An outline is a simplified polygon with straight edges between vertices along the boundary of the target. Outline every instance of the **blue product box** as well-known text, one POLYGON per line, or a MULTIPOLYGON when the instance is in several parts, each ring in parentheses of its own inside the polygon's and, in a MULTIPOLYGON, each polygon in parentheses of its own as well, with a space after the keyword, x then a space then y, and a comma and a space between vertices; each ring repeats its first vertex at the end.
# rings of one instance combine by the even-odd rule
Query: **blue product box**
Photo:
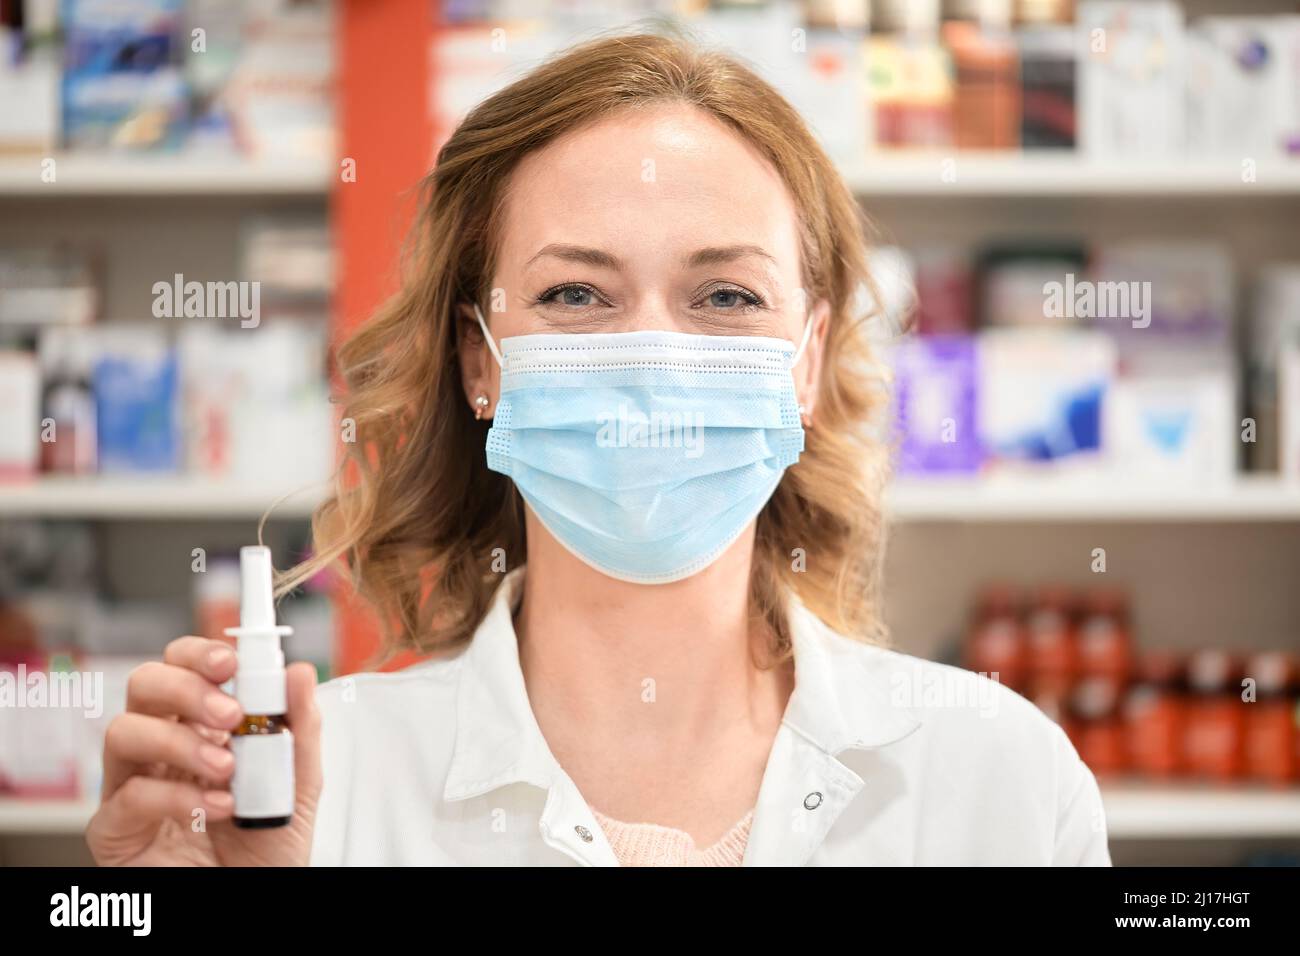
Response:
POLYGON ((65 147, 87 149, 161 147, 178 145, 182 138, 187 110, 187 95, 182 66, 185 38, 181 35, 183 0, 62 0, 61 15, 65 35, 62 89, 63 136, 65 147))
POLYGON ((173 472, 179 469, 181 458, 179 419, 179 380, 177 355, 173 348, 157 350, 105 350, 94 363, 93 382, 97 408, 100 470, 104 472, 173 472))

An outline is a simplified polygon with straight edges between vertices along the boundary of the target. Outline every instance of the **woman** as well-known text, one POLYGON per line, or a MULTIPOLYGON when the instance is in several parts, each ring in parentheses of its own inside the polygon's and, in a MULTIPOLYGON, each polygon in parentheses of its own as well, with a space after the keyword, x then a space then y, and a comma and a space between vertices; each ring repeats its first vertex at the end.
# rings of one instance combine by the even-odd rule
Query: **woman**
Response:
POLYGON ((86 835, 99 862, 391 864, 1108 864, 1098 788, 1061 731, 1027 702, 993 682, 882 649, 878 599, 884 450, 872 433, 879 404, 854 295, 867 281, 862 223, 853 199, 792 108, 747 69, 674 38, 635 36, 595 41, 554 60, 477 107, 442 150, 415 233, 409 277, 400 293, 340 353, 357 437, 336 495, 316 517, 317 562, 296 571, 291 583, 342 557, 392 630, 395 647, 435 652, 429 661, 394 674, 362 674, 315 688, 308 667, 290 668, 288 717, 296 736, 297 810, 289 827, 250 831, 232 827, 224 733, 239 722, 238 706, 218 688, 235 670, 228 648, 188 636, 132 677, 129 710, 108 733, 103 802, 86 835))

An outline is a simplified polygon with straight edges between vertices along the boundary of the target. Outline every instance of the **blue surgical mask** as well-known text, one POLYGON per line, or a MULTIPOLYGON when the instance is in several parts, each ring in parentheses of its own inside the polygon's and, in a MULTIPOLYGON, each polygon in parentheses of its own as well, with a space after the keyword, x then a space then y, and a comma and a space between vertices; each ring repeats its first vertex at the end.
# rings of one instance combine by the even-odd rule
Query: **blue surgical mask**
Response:
POLYGON ((612 578, 643 584, 667 583, 691 576, 715 561, 742 533, 773 494, 786 468, 797 462, 805 444, 792 370, 806 345, 812 323, 808 321, 801 345, 769 337, 724 337, 661 331, 584 334, 542 334, 505 338, 497 348, 476 305, 476 314, 492 353, 501 367, 501 394, 487 439, 487 467, 510 477, 542 525, 579 559, 612 578))

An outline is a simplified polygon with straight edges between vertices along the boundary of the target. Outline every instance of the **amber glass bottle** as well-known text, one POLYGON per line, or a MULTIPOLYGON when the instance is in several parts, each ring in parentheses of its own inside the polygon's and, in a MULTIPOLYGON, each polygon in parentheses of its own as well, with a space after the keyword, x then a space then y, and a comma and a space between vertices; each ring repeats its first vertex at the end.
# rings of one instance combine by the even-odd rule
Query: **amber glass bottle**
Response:
POLYGON ((291 787, 286 789, 285 782, 293 782, 293 739, 283 715, 246 715, 239 727, 232 732, 231 748, 236 753, 237 769, 240 779, 236 785, 237 813, 234 819, 236 826, 249 829, 273 828, 289 824, 292 813, 255 817, 247 814, 260 808, 277 807, 292 808, 294 795, 291 787))

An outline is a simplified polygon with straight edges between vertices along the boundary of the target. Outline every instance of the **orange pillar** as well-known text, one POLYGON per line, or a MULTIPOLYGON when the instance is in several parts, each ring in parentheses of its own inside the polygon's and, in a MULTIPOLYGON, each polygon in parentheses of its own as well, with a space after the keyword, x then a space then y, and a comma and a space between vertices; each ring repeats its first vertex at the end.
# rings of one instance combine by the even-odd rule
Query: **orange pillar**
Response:
MULTIPOLYGON (((434 25, 431 5, 413 0, 342 0, 337 12, 339 171, 333 193, 332 224, 338 266, 331 337, 338 343, 397 289, 399 249, 416 210, 415 187, 428 169, 433 134, 429 105, 429 62, 434 25), (344 174, 355 169, 355 180, 344 174)), ((362 669, 379 647, 379 630, 372 614, 347 594, 336 598, 337 634, 333 672, 341 675, 362 669)))

